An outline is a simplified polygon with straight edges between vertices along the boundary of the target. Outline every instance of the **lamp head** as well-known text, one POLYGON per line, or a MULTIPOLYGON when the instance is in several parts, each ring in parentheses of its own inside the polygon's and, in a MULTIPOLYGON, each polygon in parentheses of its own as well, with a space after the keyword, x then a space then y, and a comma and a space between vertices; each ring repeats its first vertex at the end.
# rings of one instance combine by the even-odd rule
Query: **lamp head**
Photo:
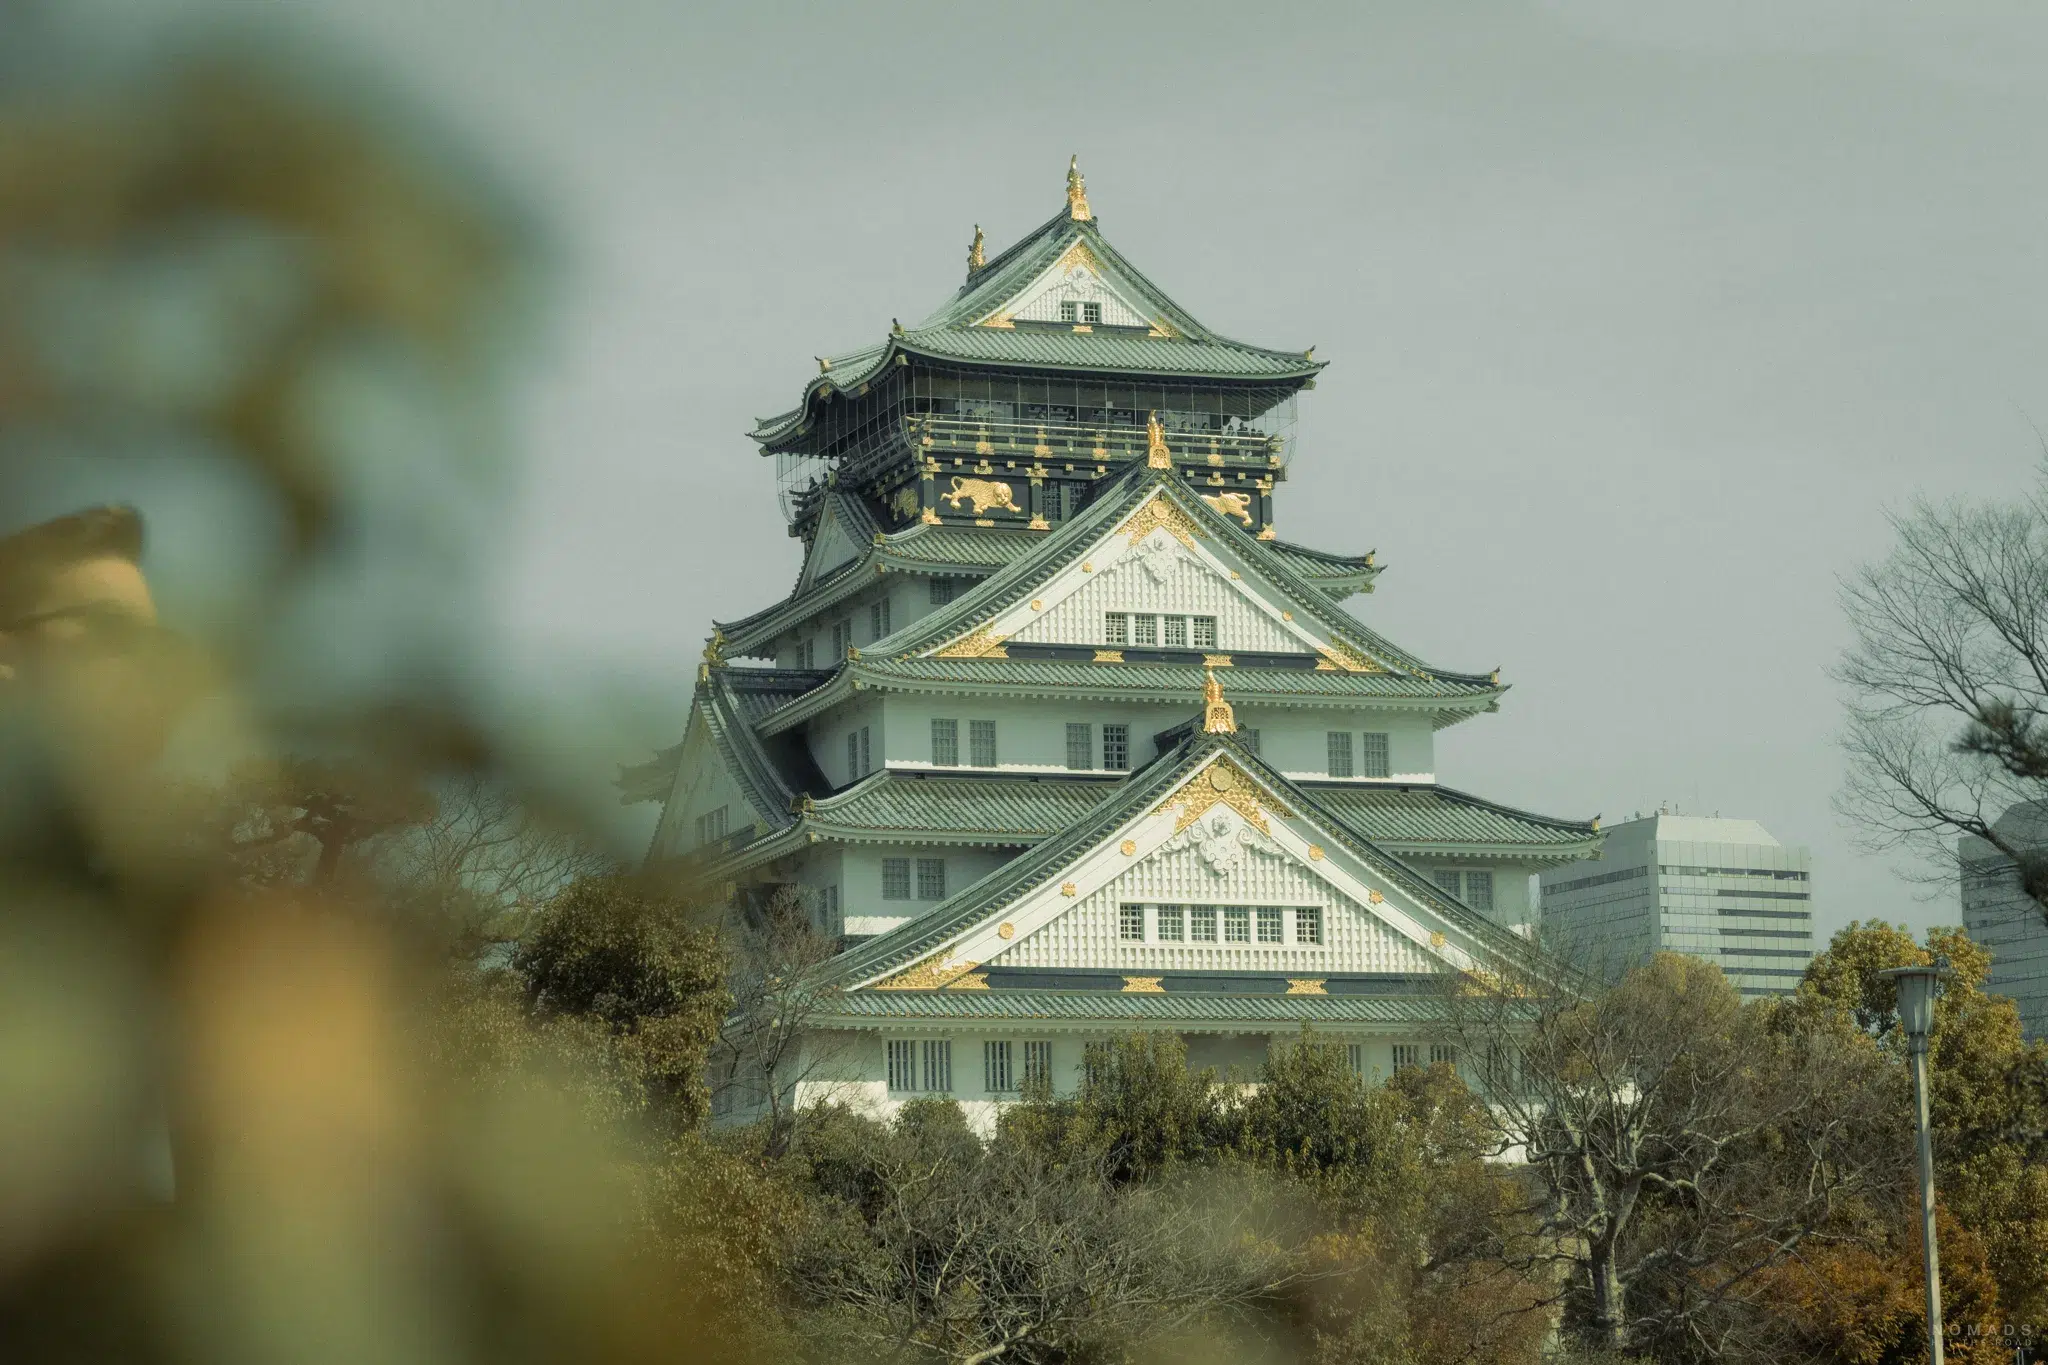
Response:
POLYGON ((1939 959, 1933 964, 1892 969, 1879 974, 1894 981, 1897 990, 1898 1012, 1902 1029, 1914 1050, 1923 1049, 1932 1027, 1935 1003, 1942 984, 1951 974, 1947 959, 1939 959))

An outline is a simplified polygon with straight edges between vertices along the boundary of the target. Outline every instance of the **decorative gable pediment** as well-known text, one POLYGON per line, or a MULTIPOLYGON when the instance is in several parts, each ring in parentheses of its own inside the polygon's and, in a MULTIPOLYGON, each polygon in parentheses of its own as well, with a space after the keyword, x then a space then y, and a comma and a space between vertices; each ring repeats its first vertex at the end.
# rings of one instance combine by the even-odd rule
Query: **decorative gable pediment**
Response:
POLYGON ((1075 241, 1048 267, 978 321, 980 326, 1006 327, 1018 320, 1058 323, 1089 320, 1102 325, 1152 328, 1156 323, 1144 310, 1141 292, 1117 277, 1085 239, 1075 241), (1062 308, 1067 304, 1077 305, 1073 310, 1062 308), (1093 313, 1085 305, 1094 305, 1093 313))
POLYGON ((1495 954, 1472 926, 1360 854, 1342 836, 1281 799, 1220 748, 1167 793, 1014 899, 999 902, 920 961, 873 984, 880 989, 977 989, 976 970, 1000 966, 1126 972, 1139 981, 1172 972, 1277 973, 1304 979, 1350 974, 1438 974, 1473 971, 1495 954), (1176 936, 1160 934, 1161 910, 1172 913, 1176 936))
POLYGON ((863 541, 836 506, 827 504, 812 541, 799 582, 799 590, 810 586, 861 556, 867 550, 867 542, 863 541))

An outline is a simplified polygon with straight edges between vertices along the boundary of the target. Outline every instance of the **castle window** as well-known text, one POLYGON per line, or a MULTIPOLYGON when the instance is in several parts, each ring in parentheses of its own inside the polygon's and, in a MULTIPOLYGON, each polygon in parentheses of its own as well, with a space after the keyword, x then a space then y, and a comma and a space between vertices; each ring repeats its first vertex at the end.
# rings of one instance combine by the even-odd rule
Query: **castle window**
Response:
POLYGON ((1104 316, 1101 302, 1093 302, 1069 300, 1060 302, 1060 320, 1065 323, 1090 325, 1099 324, 1104 316))
POLYGON ((1165 616, 1163 620, 1163 642, 1165 646, 1185 648, 1189 643, 1188 618, 1177 616, 1165 616))
POLYGON ((1386 733, 1365 732, 1360 735, 1361 775, 1370 778, 1384 778, 1390 776, 1389 737, 1386 733))
POLYGON ((724 838, 727 832, 728 807, 723 806, 697 816, 694 822, 697 846, 702 846, 724 838))
POLYGON ((1364 1045, 1359 1043, 1348 1043, 1346 1047, 1347 1067, 1354 1076, 1361 1077, 1365 1075, 1364 1045))
POLYGON ((867 774, 870 769, 871 750, 870 745, 870 728, 865 726, 847 733, 847 753, 848 781, 853 781, 867 774))
POLYGON ((1296 910, 1296 940, 1297 944, 1319 945, 1323 943, 1323 925, 1322 910, 1318 907, 1301 907, 1296 910))
POLYGON ((1262 943, 1280 943, 1284 941, 1284 918, 1282 909, 1277 907, 1259 907, 1257 911, 1258 941, 1262 943))
POLYGON ((1224 941, 1230 943, 1247 943, 1251 942, 1250 925, 1250 910, 1245 907, 1225 907, 1223 913, 1224 941))
POLYGON ((1193 941, 1213 943, 1217 941, 1217 911, 1215 906, 1193 906, 1190 911, 1191 931, 1190 936, 1193 941))
POLYGON ((909 858, 883 858, 882 863, 882 892, 884 900, 909 900, 911 891, 911 866, 909 858))
POLYGON ((972 720, 970 724, 970 758, 974 767, 991 768, 997 766, 996 724, 993 720, 972 720))
POLYGON ((1420 1066, 1419 1053, 1419 1045, 1397 1043, 1392 1046, 1393 1067, 1397 1071, 1416 1068, 1420 1066))
POLYGON ((1105 613, 1105 640, 1108 645, 1118 646, 1130 643, 1129 616, 1124 613, 1105 613))
POLYGON ((992 1094, 1002 1094, 1014 1091, 1012 1064, 1012 1044, 1008 1041, 984 1041, 984 1090, 992 1094))
POLYGON ((1455 1070, 1459 1059, 1457 1046, 1449 1044, 1431 1044, 1430 1049, 1430 1065, 1446 1065, 1455 1070))
POLYGON ((1237 732, 1239 740, 1247 750, 1254 754, 1260 754, 1260 729, 1241 726, 1237 732))
POLYGON ((839 888, 836 884, 821 888, 820 919, 820 929, 828 934, 837 935, 843 931, 843 921, 840 905, 839 888))
POLYGON ((1130 942, 1144 942, 1144 924, 1145 918, 1143 905, 1120 905, 1119 916, 1120 940, 1130 942))
POLYGON ((1026 1086, 1050 1088, 1052 1079, 1052 1043, 1048 1041, 1028 1041, 1024 1043, 1023 1080, 1026 1086))
POLYGON ((949 1093, 953 1090, 951 1068, 951 1040, 927 1040, 922 1043, 923 1087, 924 1092, 949 1093))
POLYGON ((1129 725, 1120 723, 1103 725, 1103 767, 1110 771, 1129 771, 1130 764, 1129 725))
POLYGON ((1494 908, 1494 892, 1493 873, 1489 871, 1471 871, 1464 874, 1465 898, 1467 904, 1476 910, 1491 912, 1494 908))
POLYGON ((845 658, 851 647, 851 629, 849 621, 834 622, 832 626, 832 655, 835 660, 845 658))
POLYGON ((1073 770, 1088 770, 1093 768, 1094 749, 1093 728, 1089 723, 1066 723, 1066 767, 1073 770))
POLYGON ((1212 650, 1218 647, 1217 626, 1217 618, 1210 616, 1197 616, 1192 618, 1193 646, 1198 649, 1212 650))
POLYGON ((936 766, 957 766, 959 762, 959 724, 957 719, 932 719, 931 724, 932 763, 936 766))
POLYGON ((1455 898, 1460 895, 1460 874, 1457 870, 1447 869, 1438 869, 1431 872, 1432 881, 1442 890, 1455 898))
POLYGON ((1348 778, 1354 775, 1353 738, 1349 732, 1327 732, 1327 772, 1330 777, 1348 778))
POLYGON ((1180 942, 1185 940, 1185 906, 1159 906, 1156 911, 1156 939, 1162 942, 1180 942))
POLYGON ((1133 626, 1132 643, 1139 646, 1157 646, 1159 642, 1158 618, 1150 614, 1133 615, 1133 626))
POLYGON ((945 860, 920 857, 917 861, 917 895, 920 900, 937 901, 945 899, 947 881, 945 860))
POLYGON ((870 605, 870 623, 872 637, 878 640, 889 634, 891 630, 890 600, 886 597, 870 605))
POLYGON ((953 601, 956 594, 956 582, 948 578, 933 578, 930 582, 929 600, 931 605, 936 606, 946 605, 953 601))
POLYGON ((888 1087, 891 1092, 904 1093, 915 1093, 918 1089, 917 1042, 909 1040, 890 1040, 887 1044, 887 1061, 888 1087))
POLYGON ((798 652, 798 666, 803 669, 809 670, 815 667, 815 639, 807 638, 801 642, 798 652))

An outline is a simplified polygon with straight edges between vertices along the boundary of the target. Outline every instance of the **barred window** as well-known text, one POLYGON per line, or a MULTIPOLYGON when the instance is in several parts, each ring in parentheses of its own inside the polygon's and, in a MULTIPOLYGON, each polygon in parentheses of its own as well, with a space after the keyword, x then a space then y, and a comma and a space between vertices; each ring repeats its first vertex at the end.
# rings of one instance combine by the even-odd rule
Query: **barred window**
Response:
POLYGON ((833 623, 831 628, 833 657, 837 659, 845 657, 851 648, 851 632, 850 623, 843 621, 833 623))
POLYGON ((1436 869, 1431 872, 1431 879, 1439 888, 1454 897, 1460 896, 1460 872, 1452 869, 1436 869))
POLYGON ((1217 911, 1215 906, 1193 906, 1190 911, 1190 936, 1193 941, 1217 942, 1217 911))
POLYGON ((1457 1046, 1449 1044, 1430 1044, 1430 1065, 1447 1065, 1455 1069, 1459 1060, 1457 1046))
POLYGON ((1091 724, 1068 722, 1066 726, 1066 767, 1073 770, 1091 770, 1094 765, 1094 751, 1093 728, 1091 724))
POLYGON ((1397 1043, 1392 1046, 1393 1066, 1396 1071, 1419 1067, 1419 1045, 1410 1043, 1397 1043))
POLYGON ((1052 1043, 1048 1041, 1028 1041, 1024 1043, 1023 1078, 1024 1084, 1049 1088, 1052 1080, 1052 1043))
POLYGON ((1389 737, 1386 733, 1374 732, 1361 733, 1360 768, 1361 775, 1370 778, 1384 778, 1390 775, 1389 737))
POLYGON ((861 775, 859 763, 859 731, 849 731, 846 739, 847 757, 846 755, 847 779, 850 783, 861 775))
POLYGON ((888 1087, 891 1092, 912 1093, 918 1091, 917 1043, 910 1040, 890 1040, 887 1044, 888 1087))
POLYGON ((1167 616, 1162 619, 1162 637, 1164 645, 1168 647, 1177 647, 1184 648, 1189 644, 1188 619, 1180 616, 1167 616))
POLYGON ((876 639, 880 639, 889 634, 891 629, 890 618, 890 601, 886 597, 872 604, 870 608, 871 635, 876 639))
POLYGON ((922 1045, 923 1091, 949 1094, 953 1089, 951 1065, 951 1040, 926 1040, 922 1045))
POLYGON ((1245 907, 1227 907, 1223 910, 1224 932, 1224 941, 1231 943, 1247 943, 1251 942, 1250 925, 1250 910, 1245 907))
POLYGON ((917 899, 934 901, 946 899, 946 864, 943 858, 918 858, 917 863, 917 899))
POLYGON ((1113 613, 1105 613, 1105 642, 1113 646, 1127 645, 1130 641, 1129 616, 1125 613, 1113 613))
POLYGON ((1180 942, 1185 940, 1185 906, 1159 906, 1156 911, 1156 939, 1162 942, 1180 942))
POLYGON ((814 646, 816 640, 807 638, 801 642, 798 654, 798 663, 800 668, 807 670, 814 668, 815 664, 814 646))
POLYGON ((1284 917, 1282 909, 1278 907, 1259 907, 1257 911, 1258 941, 1262 943, 1280 943, 1284 941, 1284 917))
POLYGON ((1158 624, 1158 617, 1150 614, 1135 614, 1132 619, 1133 628, 1132 643, 1138 646, 1155 646, 1159 643, 1158 624))
POLYGON ((1347 1043, 1346 1048, 1346 1057, 1348 1069, 1354 1076, 1363 1077, 1365 1073, 1365 1046, 1360 1043, 1347 1043))
POLYGON ((1301 907, 1296 910, 1296 941, 1301 944, 1318 945, 1323 944, 1323 913, 1320 907, 1301 907))
POLYGON ((937 606, 949 604, 955 598, 957 585, 954 579, 934 577, 930 582, 929 605, 937 606))
POLYGON ((931 725, 932 763, 936 766, 957 766, 959 762, 959 724, 957 719, 932 719, 931 725))
POLYGON ((722 806, 698 816, 695 821, 696 843, 701 846, 723 839, 727 833, 728 807, 722 806))
POLYGON ((1145 936, 1144 927, 1145 916, 1143 905, 1120 905, 1119 918, 1120 940, 1132 942, 1142 942, 1145 936))
POLYGON ((835 935, 843 932, 843 919, 841 914, 839 888, 836 884, 822 888, 821 899, 821 926, 827 933, 835 935))
POLYGON ((1129 725, 1119 723, 1103 725, 1103 767, 1110 771, 1128 771, 1130 767, 1129 725))
POLYGON ((1007 1041, 984 1041, 984 1090, 992 1094, 1002 1094, 1014 1090, 1012 1066, 1012 1044, 1007 1041))
POLYGON ((1192 618, 1193 644, 1195 648, 1214 650, 1217 646, 1217 618, 1210 616, 1197 616, 1192 618))
POLYGON ((858 730, 858 754, 860 775, 865 775, 872 771, 870 739, 870 727, 864 726, 858 730))
POLYGON ((1353 749, 1353 736, 1348 732, 1327 732, 1327 770, 1329 776, 1347 778, 1354 775, 1353 749))
POLYGON ((996 723, 992 720, 970 720, 970 756, 972 765, 978 767, 996 767, 997 760, 996 723))
POLYGON ((1493 872, 1489 871, 1471 871, 1464 874, 1464 899, 1473 909, 1490 912, 1495 908, 1493 872))
POLYGON ((883 899, 888 900, 910 900, 911 883, 910 862, 909 858, 883 858, 882 866, 883 899))

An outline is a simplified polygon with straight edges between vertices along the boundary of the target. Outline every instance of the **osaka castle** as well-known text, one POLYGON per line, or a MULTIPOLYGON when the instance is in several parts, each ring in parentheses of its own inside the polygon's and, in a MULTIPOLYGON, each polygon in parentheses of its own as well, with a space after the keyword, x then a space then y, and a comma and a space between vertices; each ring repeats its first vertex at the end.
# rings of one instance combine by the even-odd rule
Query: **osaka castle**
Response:
POLYGON ((1086 1043, 1141 1029, 1182 1034, 1192 1065, 1254 1070, 1271 1044, 1311 1027, 1343 1042, 1361 1073, 1425 1062, 1444 975, 1536 966, 1530 874, 1593 854, 1598 825, 1503 806, 1437 780, 1435 734, 1497 709, 1506 689, 1497 672, 1442 667, 1408 652, 1345 610, 1382 572, 1372 553, 1328 553, 1281 538, 1296 405, 1323 365, 1308 351, 1258 347, 1215 333, 1110 243, 1072 166, 1064 203, 1050 219, 998 252, 975 230, 961 286, 921 323, 891 325, 865 347, 821 359, 790 410, 760 422, 751 437, 777 466, 784 513, 805 554, 789 595, 711 635, 681 743, 622 775, 625 797, 663 803, 649 858, 728 890, 741 914, 793 887, 835 949, 800 1058, 775 1085, 886 1110, 915 1095, 952 1095, 981 1121, 1033 1075, 1064 1091, 1079 1081, 1086 1043))

